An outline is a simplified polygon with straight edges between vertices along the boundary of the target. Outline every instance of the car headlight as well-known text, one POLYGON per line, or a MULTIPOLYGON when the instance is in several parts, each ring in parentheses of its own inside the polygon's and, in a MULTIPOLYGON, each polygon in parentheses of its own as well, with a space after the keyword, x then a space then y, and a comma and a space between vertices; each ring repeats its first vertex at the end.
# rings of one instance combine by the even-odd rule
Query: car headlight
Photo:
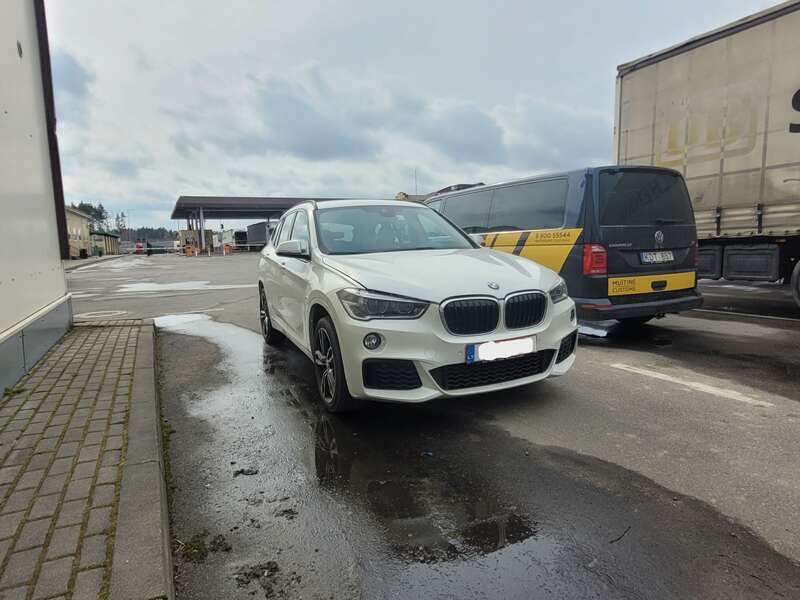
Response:
POLYGON ((568 298, 568 291, 566 283, 563 279, 548 291, 551 299, 554 304, 559 302, 568 298))
POLYGON ((358 289, 343 289, 336 293, 348 314, 353 318, 359 320, 382 319, 417 319, 425 312, 429 305, 427 302, 358 289))

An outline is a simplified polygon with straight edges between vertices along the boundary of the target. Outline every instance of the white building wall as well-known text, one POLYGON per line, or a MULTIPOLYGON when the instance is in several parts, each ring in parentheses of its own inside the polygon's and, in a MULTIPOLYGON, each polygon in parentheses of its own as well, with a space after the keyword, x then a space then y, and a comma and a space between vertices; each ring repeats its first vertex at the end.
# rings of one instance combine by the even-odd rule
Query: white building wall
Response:
MULTIPOLYGON (((61 261, 50 162, 43 86, 41 73, 34 3, 30 0, 1 0, 0 5, 0 125, 0 345, 0 370, 6 374, 18 371, 9 362, 15 355, 17 347, 24 348, 23 329, 48 314, 62 301, 60 312, 64 311, 66 289, 64 273, 61 261)), ((28 344, 39 354, 42 345, 58 329, 52 315, 45 319, 47 332, 34 329, 28 344)), ((0 381, 0 393, 3 386, 8 381, 0 381)), ((30 367, 23 358, 23 368, 30 367)))

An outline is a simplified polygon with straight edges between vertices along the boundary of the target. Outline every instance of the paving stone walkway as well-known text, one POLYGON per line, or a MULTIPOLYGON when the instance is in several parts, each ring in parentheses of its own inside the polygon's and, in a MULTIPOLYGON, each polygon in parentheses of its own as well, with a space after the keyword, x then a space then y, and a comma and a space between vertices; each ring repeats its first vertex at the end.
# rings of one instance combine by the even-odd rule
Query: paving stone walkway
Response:
POLYGON ((123 466, 125 460, 134 366, 141 322, 127 321, 78 325, 44 356, 29 374, 0 399, 0 600, 38 600, 42 599, 91 600, 108 598, 123 466))

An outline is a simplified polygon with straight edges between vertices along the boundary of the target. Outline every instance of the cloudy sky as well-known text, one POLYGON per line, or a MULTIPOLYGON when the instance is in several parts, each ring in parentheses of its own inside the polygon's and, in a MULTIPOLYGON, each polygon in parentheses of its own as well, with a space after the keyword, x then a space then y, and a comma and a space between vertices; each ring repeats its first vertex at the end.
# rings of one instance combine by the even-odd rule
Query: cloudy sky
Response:
POLYGON ((775 4, 767 0, 674 0, 669 2, 576 0, 565 2, 441 0, 356 0, 275 2, 264 0, 133 0, 47 0, 47 10, 66 201, 101 203, 112 212, 126 211, 135 225, 170 225, 169 215, 177 195, 346 196, 392 197, 398 191, 414 192, 414 172, 420 194, 459 182, 505 180, 537 172, 611 162, 615 66, 775 4))

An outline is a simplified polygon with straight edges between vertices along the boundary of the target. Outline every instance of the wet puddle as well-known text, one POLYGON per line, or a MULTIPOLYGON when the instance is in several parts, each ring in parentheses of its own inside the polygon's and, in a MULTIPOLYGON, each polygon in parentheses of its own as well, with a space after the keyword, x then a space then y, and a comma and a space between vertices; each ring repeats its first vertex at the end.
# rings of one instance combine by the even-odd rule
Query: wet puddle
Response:
MULTIPOLYGON (((753 598, 800 597, 800 570, 746 530, 734 524, 703 503, 673 493, 628 470, 566 450, 536 446, 460 409, 457 400, 414 406, 367 403, 359 413, 342 416, 325 414, 318 405, 310 362, 293 347, 266 348, 257 333, 195 314, 159 318, 156 322, 162 339, 161 371, 193 388, 165 380, 163 394, 172 400, 170 423, 176 428, 171 453, 177 488, 173 516, 177 535, 224 532, 233 549, 213 554, 203 566, 179 563, 179 598, 235 598, 281 594, 285 597, 444 598, 753 598), (211 369, 207 360, 201 372, 192 372, 193 346, 199 338, 219 349, 214 380, 204 383, 211 369)), ((470 401, 491 403, 491 396, 470 401)))

